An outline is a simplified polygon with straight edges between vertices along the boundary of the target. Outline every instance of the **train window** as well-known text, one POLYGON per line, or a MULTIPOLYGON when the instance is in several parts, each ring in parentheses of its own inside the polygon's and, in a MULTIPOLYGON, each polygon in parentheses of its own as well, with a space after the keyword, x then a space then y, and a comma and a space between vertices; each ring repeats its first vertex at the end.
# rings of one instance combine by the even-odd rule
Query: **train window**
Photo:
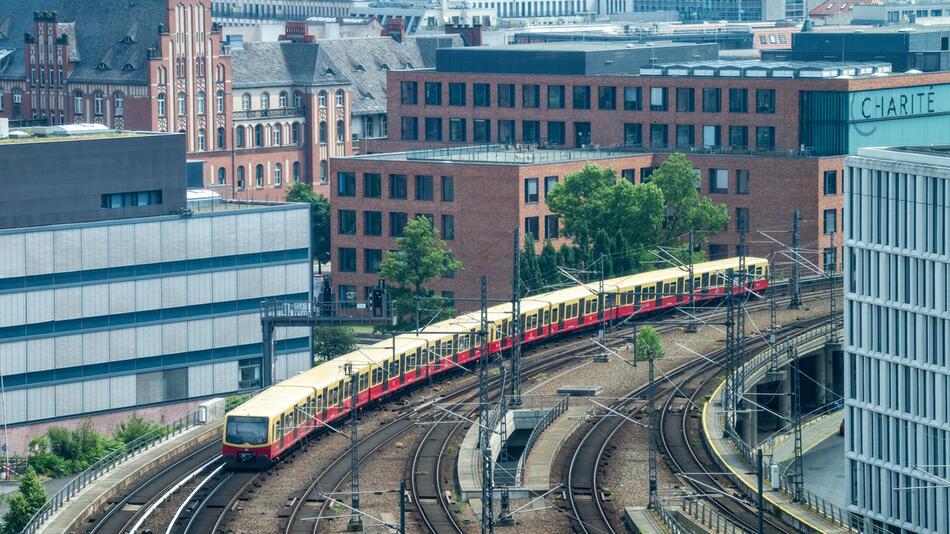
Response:
POLYGON ((347 381, 345 382, 344 387, 343 400, 349 399, 352 397, 352 393, 351 382, 349 377, 347 377, 347 381))
POLYGON ((393 360, 389 361, 389 377, 395 377, 399 376, 399 362, 397 358, 393 360))
POLYGON ((702 289, 702 293, 704 294, 708 293, 709 281, 709 277, 708 273, 703 273, 701 277, 700 288, 702 289))
POLYGON ((282 426, 280 418, 277 419, 279 420, 275 423, 274 428, 274 435, 275 439, 281 436, 282 436, 282 426))
POLYGON ((416 367, 416 357, 414 353, 408 353, 405 357, 407 362, 406 367, 406 371, 414 370, 416 367))
POLYGON ((551 311, 547 309, 546 308, 543 312, 543 317, 542 326, 546 326, 550 324, 551 311))
POLYGON ((362 373, 359 377, 359 391, 364 391, 368 388, 368 384, 369 378, 368 373, 362 373))
POLYGON ((463 352, 468 351, 471 345, 471 338, 472 334, 468 334, 466 335, 459 336, 458 341, 459 345, 458 346, 458 352, 463 352))
POLYGON ((294 426, 293 418, 292 414, 284 414, 283 429, 284 433, 288 433, 292 431, 294 426))
POLYGON ((454 347, 454 343, 453 339, 449 339, 444 342, 443 348, 443 352, 447 358, 454 354, 453 347, 454 347))
POLYGON ((559 312, 558 308, 552 308, 550 312, 550 322, 551 324, 559 322, 559 312))
POLYGON ((323 399, 322 395, 317 395, 316 400, 316 406, 315 413, 318 413, 323 411, 323 399))
POLYGON ((378 385, 382 382, 383 378, 383 367, 377 367, 372 370, 372 382, 373 386, 378 385))
POLYGON ((330 390, 328 397, 329 399, 328 406, 336 405, 339 402, 338 389, 335 387, 330 390))

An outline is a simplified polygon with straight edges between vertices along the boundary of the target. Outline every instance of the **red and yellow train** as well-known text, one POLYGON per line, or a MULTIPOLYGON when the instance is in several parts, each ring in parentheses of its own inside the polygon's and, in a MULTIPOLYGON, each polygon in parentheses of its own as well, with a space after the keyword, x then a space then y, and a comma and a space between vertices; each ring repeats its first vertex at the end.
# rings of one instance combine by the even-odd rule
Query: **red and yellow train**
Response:
MULTIPOLYGON (((349 413, 352 402, 350 379, 344 373, 344 365, 349 363, 358 375, 358 406, 393 394, 415 383, 478 359, 481 351, 480 313, 473 312, 431 325, 420 331, 403 334, 347 354, 269 387, 226 415, 222 453, 228 466, 234 468, 261 468, 269 465, 311 433, 349 413)), ((530 343, 598 324, 598 285, 578 286, 524 298, 521 303, 522 343, 530 343)), ((633 314, 680 306, 693 300, 686 296, 688 273, 677 267, 606 280, 603 289, 612 296, 606 300, 610 306, 604 310, 607 318, 622 319, 633 314)), ((698 301, 714 298, 725 293, 726 273, 738 267, 738 257, 696 264, 694 268, 694 299, 698 301)), ((488 309, 489 331, 488 350, 493 353, 509 347, 511 304, 501 304, 488 309)), ((751 279, 751 289, 757 291, 767 288, 768 261, 751 257, 746 260, 751 279)))

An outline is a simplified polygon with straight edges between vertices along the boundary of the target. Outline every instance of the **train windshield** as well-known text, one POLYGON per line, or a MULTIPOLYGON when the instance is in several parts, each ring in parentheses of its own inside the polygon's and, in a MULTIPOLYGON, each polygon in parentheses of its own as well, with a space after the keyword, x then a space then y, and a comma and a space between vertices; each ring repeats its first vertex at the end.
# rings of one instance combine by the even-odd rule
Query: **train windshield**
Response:
POLYGON ((267 440, 268 420, 262 417, 228 416, 226 426, 226 439, 228 443, 237 444, 260 445, 265 444, 267 440))

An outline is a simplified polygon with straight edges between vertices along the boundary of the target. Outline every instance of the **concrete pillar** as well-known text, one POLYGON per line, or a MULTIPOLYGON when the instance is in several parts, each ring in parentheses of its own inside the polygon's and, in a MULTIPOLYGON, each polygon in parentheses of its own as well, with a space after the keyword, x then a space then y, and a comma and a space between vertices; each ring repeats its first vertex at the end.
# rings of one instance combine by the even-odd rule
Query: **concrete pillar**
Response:
POLYGON ((790 396, 792 387, 790 374, 791 370, 791 361, 788 365, 782 368, 781 395, 779 401, 779 408, 778 413, 787 418, 791 418, 792 412, 792 400, 790 396))

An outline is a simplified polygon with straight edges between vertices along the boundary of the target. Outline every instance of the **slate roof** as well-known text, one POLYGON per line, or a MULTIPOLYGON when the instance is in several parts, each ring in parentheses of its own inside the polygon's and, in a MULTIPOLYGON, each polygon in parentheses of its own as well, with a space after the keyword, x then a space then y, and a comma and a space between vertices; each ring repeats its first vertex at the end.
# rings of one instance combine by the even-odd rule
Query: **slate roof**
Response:
POLYGON ((24 33, 34 33, 34 11, 56 12, 56 19, 60 24, 60 33, 66 33, 76 48, 72 59, 80 59, 69 80, 73 82, 136 84, 148 84, 147 49, 159 46, 158 24, 166 24, 167 0, 4 0, 0 6, 0 49, 13 50, 12 58, 0 73, 0 79, 24 79, 26 75, 24 67, 24 33), (124 69, 125 65, 131 65, 131 70, 124 69))
POLYGON ((283 85, 337 85, 350 83, 348 79, 336 71, 320 45, 302 43, 270 42, 244 42, 244 50, 232 50, 233 87, 237 89, 283 85))

